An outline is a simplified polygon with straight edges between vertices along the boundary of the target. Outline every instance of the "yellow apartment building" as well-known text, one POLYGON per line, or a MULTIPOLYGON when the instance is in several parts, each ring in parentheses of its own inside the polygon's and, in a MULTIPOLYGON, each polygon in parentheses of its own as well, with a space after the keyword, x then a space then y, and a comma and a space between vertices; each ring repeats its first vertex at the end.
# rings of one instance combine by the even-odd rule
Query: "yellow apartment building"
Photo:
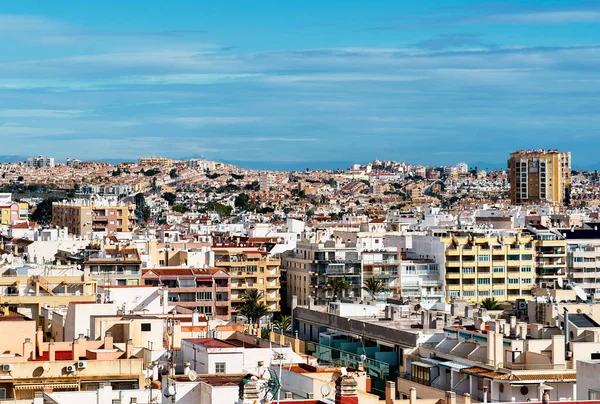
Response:
POLYGON ((145 158, 140 158, 138 161, 138 165, 141 166, 145 166, 154 167, 158 166, 167 168, 173 166, 173 160, 169 158, 159 157, 147 157, 145 158))
POLYGON ((568 205, 571 189, 571 152, 560 152, 556 150, 521 150, 511 154, 508 161, 510 188, 509 194, 512 204, 523 204, 550 203, 554 205, 568 205))
POLYGON ((454 235, 440 239, 446 245, 445 256, 445 267, 446 299, 461 298, 470 302, 478 302, 487 298, 494 298, 499 301, 512 301, 529 296, 536 280, 535 263, 535 241, 533 236, 496 237, 469 235, 460 236, 454 235))
POLYGON ((231 281, 231 299, 232 313, 234 316, 242 302, 242 296, 245 291, 249 289, 256 289, 263 293, 263 301, 271 312, 280 312, 280 259, 269 257, 267 252, 261 250, 249 248, 214 248, 215 266, 220 268, 224 268, 229 272, 231 281))

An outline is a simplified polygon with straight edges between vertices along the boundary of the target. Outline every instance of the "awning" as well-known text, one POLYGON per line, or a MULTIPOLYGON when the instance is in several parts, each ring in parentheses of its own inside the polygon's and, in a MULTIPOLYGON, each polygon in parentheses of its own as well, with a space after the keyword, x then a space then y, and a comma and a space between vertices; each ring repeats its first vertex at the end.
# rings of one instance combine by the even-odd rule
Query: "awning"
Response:
POLYGON ((461 370, 465 368, 471 367, 471 365, 469 365, 455 361, 446 361, 448 362, 443 362, 438 365, 441 367, 443 367, 457 370, 461 370))
POLYGON ((79 383, 51 383, 43 384, 39 383, 37 384, 23 384, 14 386, 15 390, 42 390, 46 388, 57 389, 79 389, 79 383))
POLYGON ((430 368, 434 367, 434 365, 421 362, 411 362, 411 366, 417 366, 419 367, 430 368))

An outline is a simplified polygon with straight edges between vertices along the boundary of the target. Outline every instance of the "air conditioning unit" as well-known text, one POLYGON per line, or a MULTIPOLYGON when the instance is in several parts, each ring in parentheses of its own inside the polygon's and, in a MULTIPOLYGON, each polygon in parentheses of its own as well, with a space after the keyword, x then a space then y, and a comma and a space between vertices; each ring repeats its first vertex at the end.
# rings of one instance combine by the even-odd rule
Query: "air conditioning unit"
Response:
POLYGON ((74 365, 69 365, 65 367, 65 371, 68 373, 71 373, 75 372, 76 368, 74 365))
POLYGON ((96 303, 103 303, 104 301, 104 293, 97 293, 96 296, 96 303))
POLYGON ((527 302, 523 301, 519 301, 521 302, 518 302, 518 310, 527 310, 527 302))
POLYGON ((2 367, 2 371, 5 372, 11 372, 13 369, 13 365, 11 364, 3 364, 2 367))
POLYGON ((77 364, 77 369, 85 369, 87 367, 87 363, 84 361, 78 361, 77 364))

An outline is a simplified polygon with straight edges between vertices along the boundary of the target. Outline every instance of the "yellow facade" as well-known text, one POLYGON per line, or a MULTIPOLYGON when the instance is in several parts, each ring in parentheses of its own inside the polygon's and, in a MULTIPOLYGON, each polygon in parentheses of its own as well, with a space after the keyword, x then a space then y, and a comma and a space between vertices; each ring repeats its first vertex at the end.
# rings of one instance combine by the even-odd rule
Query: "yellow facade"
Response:
POLYGON ((470 235, 461 237, 454 236, 440 239, 446 245, 445 260, 446 295, 448 299, 459 298, 472 302, 478 302, 487 298, 494 298, 499 301, 513 301, 530 295, 535 282, 534 240, 531 236, 508 237, 501 239, 494 237, 474 237, 470 235))
POLYGON ((270 312, 278 312, 281 310, 280 305, 280 259, 276 259, 268 256, 266 252, 255 249, 241 248, 230 248, 218 249, 213 249, 215 256, 215 267, 224 268, 229 272, 231 280, 231 292, 232 312, 236 313, 243 301, 242 297, 245 291, 249 289, 256 289, 263 294, 263 301, 268 308, 270 312))

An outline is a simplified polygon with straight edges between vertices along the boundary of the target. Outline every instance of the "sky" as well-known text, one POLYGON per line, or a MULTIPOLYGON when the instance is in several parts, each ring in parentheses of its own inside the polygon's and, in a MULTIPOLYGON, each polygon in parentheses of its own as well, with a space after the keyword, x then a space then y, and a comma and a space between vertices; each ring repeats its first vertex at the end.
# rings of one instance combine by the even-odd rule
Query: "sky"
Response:
POLYGON ((600 1, 551 1, 375 0, 229 1, 189 0, 171 1, 3 0, 0 9, 0 134, 3 155, 47 155, 60 159, 131 159, 152 155, 179 158, 201 157, 250 165, 311 167, 371 161, 375 158, 424 164, 455 164, 461 161, 504 166, 510 152, 518 149, 554 148, 573 152, 573 167, 600 169, 600 1))

